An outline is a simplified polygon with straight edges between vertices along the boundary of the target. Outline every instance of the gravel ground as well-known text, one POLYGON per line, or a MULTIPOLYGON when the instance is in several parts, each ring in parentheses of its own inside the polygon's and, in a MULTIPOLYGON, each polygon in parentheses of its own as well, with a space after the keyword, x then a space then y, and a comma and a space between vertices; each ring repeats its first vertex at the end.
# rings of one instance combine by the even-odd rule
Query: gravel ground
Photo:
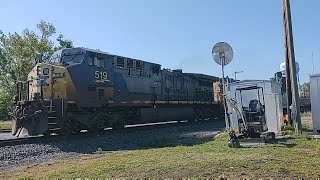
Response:
POLYGON ((0 133, 0 140, 13 139, 17 138, 10 133, 0 133))
MULTIPOLYGON (((5 147, 0 147, 0 171, 2 171, 39 163, 54 159, 60 159, 85 154, 93 154, 102 151, 107 152, 129 150, 135 150, 149 148, 165 147, 181 145, 193 145, 209 141, 218 133, 220 129, 224 128, 224 121, 218 121, 214 122, 208 122, 197 124, 163 128, 150 130, 122 133, 116 133, 109 135, 102 135, 91 138, 76 140, 66 140, 58 142, 54 142, 45 144, 30 144, 5 147)), ((6 138, 9 134, 0 134, 0 139, 6 138)))

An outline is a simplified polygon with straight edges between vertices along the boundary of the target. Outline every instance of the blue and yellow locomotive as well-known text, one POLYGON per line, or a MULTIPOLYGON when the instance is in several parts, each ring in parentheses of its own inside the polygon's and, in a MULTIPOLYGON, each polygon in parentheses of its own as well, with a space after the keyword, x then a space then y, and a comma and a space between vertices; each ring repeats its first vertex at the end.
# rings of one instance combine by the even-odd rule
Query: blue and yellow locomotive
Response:
POLYGON ((219 117, 221 113, 221 105, 213 100, 213 82, 219 81, 218 77, 192 73, 184 73, 180 70, 161 69, 161 65, 126 57, 111 54, 100 51, 83 48, 67 48, 55 52, 48 61, 36 65, 28 75, 26 83, 21 82, 17 84, 17 94, 14 99, 14 109, 12 113, 13 121, 12 133, 17 136, 28 135, 49 134, 53 132, 66 135, 79 132, 84 129, 95 132, 100 131, 107 127, 122 128, 128 124, 135 124, 177 120, 199 120, 219 117))

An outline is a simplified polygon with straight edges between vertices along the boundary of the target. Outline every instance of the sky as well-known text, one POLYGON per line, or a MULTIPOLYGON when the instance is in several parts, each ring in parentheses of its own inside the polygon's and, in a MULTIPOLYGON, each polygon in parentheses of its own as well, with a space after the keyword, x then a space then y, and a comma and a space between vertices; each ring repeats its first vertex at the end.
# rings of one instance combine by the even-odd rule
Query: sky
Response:
MULTIPOLYGON (((61 32, 66 38, 73 40, 75 46, 96 49, 123 56, 130 57, 161 64, 163 68, 178 69, 183 69, 183 72, 192 72, 213 75, 221 77, 221 67, 214 62, 211 53, 213 45, 221 41, 227 42, 232 46, 234 53, 233 61, 225 68, 226 75, 233 78, 235 70, 244 72, 236 75, 238 79, 270 79, 279 68, 284 58, 284 41, 282 19, 282 5, 281 0, 193 0, 77 0, 62 0, 50 1, 30 0, 26 1, 12 0, 1 0, 0 29, 5 33, 21 32, 26 28, 36 31, 36 24, 43 20, 51 23, 56 27, 57 35, 61 32)), ((320 35, 320 21, 319 0, 291 0, 291 5, 296 61, 300 62, 300 83, 309 81, 309 76, 312 72, 312 58, 314 63, 315 74, 320 72, 320 35)))

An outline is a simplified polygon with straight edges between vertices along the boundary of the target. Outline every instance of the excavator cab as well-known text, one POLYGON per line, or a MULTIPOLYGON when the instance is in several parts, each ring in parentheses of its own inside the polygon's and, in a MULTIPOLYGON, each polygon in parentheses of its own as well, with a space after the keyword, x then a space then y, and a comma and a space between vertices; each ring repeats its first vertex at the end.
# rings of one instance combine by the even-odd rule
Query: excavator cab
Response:
POLYGON ((235 94, 236 99, 238 99, 240 106, 243 109, 239 110, 242 112, 246 126, 243 126, 240 121, 239 127, 241 132, 247 136, 250 137, 260 137, 260 134, 266 131, 267 131, 267 126, 265 114, 265 109, 264 92, 262 87, 254 86, 248 86, 250 87, 246 87, 238 88, 236 89, 235 94))

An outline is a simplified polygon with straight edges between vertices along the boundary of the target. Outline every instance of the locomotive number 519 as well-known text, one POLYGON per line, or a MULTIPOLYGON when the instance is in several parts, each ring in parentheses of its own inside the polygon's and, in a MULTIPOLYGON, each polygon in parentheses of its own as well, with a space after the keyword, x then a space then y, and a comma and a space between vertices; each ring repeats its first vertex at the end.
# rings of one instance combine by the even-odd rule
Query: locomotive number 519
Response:
POLYGON ((101 71, 95 71, 95 79, 100 82, 104 82, 107 81, 107 72, 101 71))

